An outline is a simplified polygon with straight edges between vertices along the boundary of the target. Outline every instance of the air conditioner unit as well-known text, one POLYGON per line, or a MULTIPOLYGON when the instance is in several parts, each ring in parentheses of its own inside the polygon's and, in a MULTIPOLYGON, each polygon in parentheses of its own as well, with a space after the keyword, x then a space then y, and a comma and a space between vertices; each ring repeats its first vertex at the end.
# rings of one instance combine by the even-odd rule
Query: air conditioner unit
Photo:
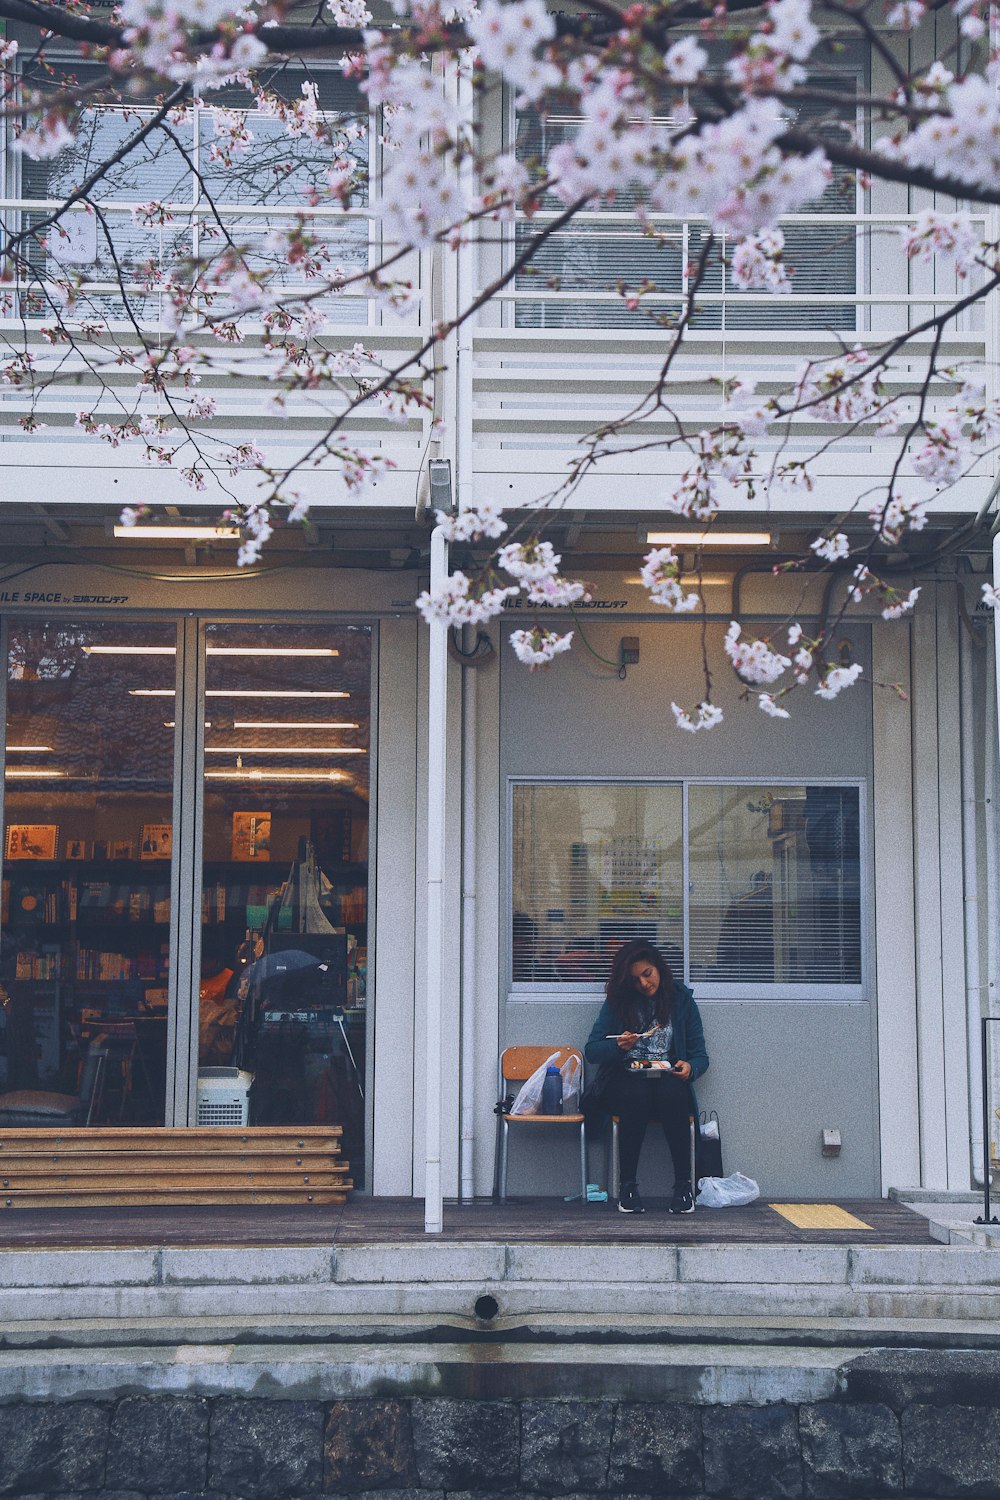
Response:
POLYGON ((197 1085, 197 1126, 247 1126, 249 1119, 249 1094, 254 1074, 234 1067, 208 1067, 199 1069, 197 1085))

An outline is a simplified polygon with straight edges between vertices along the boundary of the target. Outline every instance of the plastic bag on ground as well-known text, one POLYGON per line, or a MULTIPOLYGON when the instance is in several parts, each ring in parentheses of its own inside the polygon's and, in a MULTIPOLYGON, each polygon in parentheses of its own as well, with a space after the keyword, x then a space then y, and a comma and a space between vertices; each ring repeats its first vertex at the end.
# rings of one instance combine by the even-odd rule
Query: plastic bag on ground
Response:
POLYGON ((761 1197, 758 1183, 738 1171, 727 1177, 704 1177, 699 1179, 696 1203, 698 1207, 723 1208, 746 1205, 761 1197))

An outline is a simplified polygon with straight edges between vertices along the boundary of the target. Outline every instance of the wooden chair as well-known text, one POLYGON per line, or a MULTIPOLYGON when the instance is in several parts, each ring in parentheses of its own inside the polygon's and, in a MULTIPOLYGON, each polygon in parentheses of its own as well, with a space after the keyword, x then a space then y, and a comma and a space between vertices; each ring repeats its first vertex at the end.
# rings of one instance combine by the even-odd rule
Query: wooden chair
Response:
MULTIPOLYGON (((511 1127, 532 1131, 545 1127, 554 1128, 559 1127, 576 1129, 579 1137, 580 1183, 583 1204, 587 1202, 587 1160, 583 1113, 566 1113, 559 1115, 512 1115, 506 1111, 500 1113, 497 1148, 499 1168, 497 1201, 506 1203, 509 1135, 511 1127)), ((581 1052, 574 1046, 517 1046, 506 1048, 499 1059, 498 1086, 500 1099, 505 1098, 509 1085, 521 1085, 550 1057, 560 1066, 571 1057, 579 1058, 582 1070, 583 1060, 581 1052)))

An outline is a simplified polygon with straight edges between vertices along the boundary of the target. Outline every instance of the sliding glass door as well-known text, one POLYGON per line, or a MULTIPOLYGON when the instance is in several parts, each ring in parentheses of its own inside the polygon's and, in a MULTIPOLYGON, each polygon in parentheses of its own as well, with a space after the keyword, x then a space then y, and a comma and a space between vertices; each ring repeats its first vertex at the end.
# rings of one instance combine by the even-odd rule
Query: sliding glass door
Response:
POLYGON ((197 1108, 198 1122, 297 1126, 341 1124, 354 1184, 364 1181, 371 633, 368 626, 268 624, 208 624, 205 647, 203 837, 197 1108))
POLYGON ((172 730, 177 631, 171 623, 16 621, 8 631, 0 1002, 0 1123, 9 1126, 160 1125, 164 1124, 173 806, 174 736, 172 730))

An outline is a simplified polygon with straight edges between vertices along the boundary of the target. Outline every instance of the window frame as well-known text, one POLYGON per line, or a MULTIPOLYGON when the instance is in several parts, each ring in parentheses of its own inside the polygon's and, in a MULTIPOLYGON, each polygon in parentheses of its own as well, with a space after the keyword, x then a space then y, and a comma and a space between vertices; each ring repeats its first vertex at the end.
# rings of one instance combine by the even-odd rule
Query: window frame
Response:
MULTIPOLYGON (((825 306, 813 304, 811 316, 800 324, 783 325, 780 321, 781 307, 776 308, 779 321, 745 329, 737 323, 727 327, 727 293, 733 297, 732 307, 740 307, 740 293, 730 286, 728 276, 723 274, 719 285, 723 295, 719 326, 693 330, 693 336, 738 337, 746 331, 768 333, 788 341, 805 338, 815 331, 826 327, 825 306)), ((854 227, 854 287, 843 294, 845 304, 853 303, 853 318, 837 328, 844 336, 866 330, 870 325, 870 307, 856 300, 871 291, 871 236, 857 223, 854 227)), ((871 91, 872 51, 871 44, 852 43, 841 58, 828 60, 816 68, 817 74, 854 77, 859 94, 871 91)), ((516 90, 504 84, 501 106, 501 149, 516 155, 519 111, 516 102, 516 90)), ((633 322, 609 323, 582 320, 565 324, 547 324, 542 320, 537 330, 557 336, 569 329, 615 334, 636 326, 633 322)), ((518 227, 526 221, 521 212, 502 226, 502 254, 504 267, 512 263, 516 249, 518 227)), ((856 182, 852 205, 843 209, 845 218, 859 218, 870 212, 871 190, 856 182)), ((693 214, 680 224, 682 243, 682 289, 686 288, 687 247, 692 227, 706 228, 707 220, 693 214)), ((523 305, 515 301, 501 303, 503 326, 534 332, 534 325, 519 326, 517 319, 518 306, 531 304, 528 292, 523 305)), ((866 145, 870 131, 861 104, 856 105, 854 125, 866 145)), ((722 235, 723 247, 735 242, 722 235)), ((809 211, 800 209, 793 218, 809 211)))
POLYGON ((520 774, 507 776, 505 818, 506 846, 501 948, 502 988, 509 1004, 578 1004, 605 993, 601 981, 576 981, 562 985, 544 981, 514 981, 512 944, 514 857, 514 792, 518 786, 655 788, 680 787, 682 800, 682 919, 684 962, 683 982, 690 985, 690 903, 689 792, 692 787, 731 786, 766 789, 790 787, 856 788, 859 801, 859 911, 860 981, 853 983, 695 981, 698 1000, 825 1003, 847 1004, 870 1003, 872 991, 870 932, 874 914, 871 852, 869 846, 869 778, 864 776, 676 777, 541 776, 520 774))

